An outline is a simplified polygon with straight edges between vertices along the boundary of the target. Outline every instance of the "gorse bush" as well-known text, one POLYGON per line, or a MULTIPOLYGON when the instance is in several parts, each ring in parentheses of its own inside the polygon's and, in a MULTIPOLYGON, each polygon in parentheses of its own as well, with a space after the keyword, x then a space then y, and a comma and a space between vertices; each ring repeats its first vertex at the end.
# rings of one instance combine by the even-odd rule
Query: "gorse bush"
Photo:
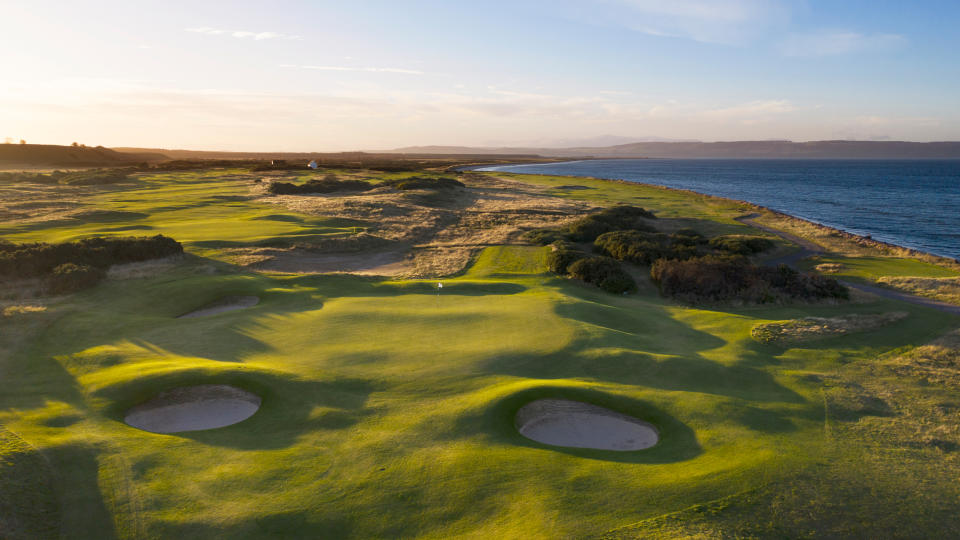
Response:
POLYGON ((640 207, 626 206, 616 206, 585 217, 568 225, 565 229, 567 239, 574 241, 593 241, 601 234, 612 231, 625 230, 656 231, 645 220, 656 218, 652 213, 640 207))
POLYGON ((57 178, 59 183, 67 185, 99 185, 119 183, 129 181, 129 170, 119 169, 97 169, 95 170, 83 171, 64 173, 57 178))
POLYGON ((644 265, 648 265, 661 258, 672 259, 688 259, 699 255, 698 245, 702 243, 701 238, 692 236, 633 230, 603 233, 595 240, 594 245, 601 252, 617 259, 644 265))
POLYGON ((615 258, 639 264, 648 265, 660 259, 684 260, 709 254, 724 255, 752 255, 773 247, 773 242, 763 237, 740 235, 726 235, 707 239, 698 233, 689 229, 684 229, 671 234, 631 230, 605 233, 597 238, 594 244, 599 251, 615 258))
POLYGON ((655 219, 655 215, 642 208, 622 205, 605 209, 597 213, 586 216, 563 227, 554 229, 541 229, 528 232, 525 237, 530 241, 542 245, 548 245, 559 240, 581 242, 592 241, 602 234, 612 231, 629 230, 636 230, 652 232, 657 230, 644 220, 655 219))
POLYGON ((68 263, 57 266, 46 279, 46 287, 47 291, 53 294, 65 294, 75 292, 92 286, 96 284, 105 277, 106 273, 103 269, 93 267, 86 265, 78 265, 71 263, 68 263))
POLYGON ((573 277, 598 286, 608 292, 618 294, 636 289, 636 284, 632 277, 623 269, 619 262, 612 258, 600 256, 593 256, 576 260, 569 265, 568 272, 573 277))
POLYGON ((410 177, 399 179, 392 179, 384 181, 383 185, 389 186, 399 190, 428 189, 449 189, 466 187, 463 183, 455 179, 447 177, 410 177))
POLYGON ((763 252, 774 247, 774 243, 770 239, 758 236, 740 235, 725 235, 712 238, 709 241, 709 246, 717 250, 729 253, 747 256, 763 252))
POLYGON ((550 271, 563 275, 567 274, 568 267, 574 262, 578 260, 590 256, 586 253, 579 250, 572 244, 568 242, 558 241, 553 244, 551 252, 547 255, 547 265, 550 271))
POLYGON ((166 257, 184 253, 182 245, 169 237, 158 235, 151 237, 113 237, 84 239, 79 241, 55 244, 41 243, 14 244, 8 242, 0 244, 0 276, 24 278, 42 277, 51 273, 59 266, 69 264, 105 269, 112 265, 166 257))
POLYGON ((377 186, 362 180, 339 180, 329 174, 328 176, 322 179, 313 179, 303 184, 297 184, 281 182, 274 182, 270 184, 268 189, 270 193, 281 195, 292 195, 318 193, 323 194, 344 191, 367 191, 377 186))
POLYGON ((761 267, 753 265, 741 256, 706 256, 684 260, 662 259, 655 261, 651 269, 651 277, 664 296, 690 302, 725 302, 735 300, 753 303, 764 303, 791 300, 848 299, 848 291, 834 279, 821 276, 802 274, 784 265, 776 267, 761 267))

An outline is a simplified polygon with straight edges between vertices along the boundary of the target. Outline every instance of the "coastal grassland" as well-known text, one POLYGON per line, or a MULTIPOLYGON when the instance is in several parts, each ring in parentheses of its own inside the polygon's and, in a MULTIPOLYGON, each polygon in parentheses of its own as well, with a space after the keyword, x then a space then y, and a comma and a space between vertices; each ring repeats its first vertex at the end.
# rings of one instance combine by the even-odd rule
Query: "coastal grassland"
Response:
MULTIPOLYGON (((942 337, 960 325, 960 317, 880 298, 857 303, 691 307, 668 302, 647 285, 631 295, 612 295, 546 271, 547 247, 502 244, 484 247, 455 278, 404 279, 338 274, 302 275, 256 272, 223 262, 222 250, 203 242, 252 242, 298 234, 303 221, 276 221, 290 228, 270 233, 243 227, 247 211, 319 220, 316 214, 246 199, 249 187, 230 184, 229 170, 141 178, 135 187, 92 193, 109 210, 149 214, 110 225, 120 227, 148 220, 185 243, 190 257, 118 270, 93 289, 65 297, 9 300, 0 331, 0 425, 19 439, 1 447, 0 463, 11 462, 20 448, 49 466, 18 468, 16 485, 38 486, 12 537, 122 538, 399 537, 552 538, 609 535, 628 537, 703 535, 797 537, 891 530, 930 536, 958 527, 956 399, 943 387, 955 343, 942 337), (514 414, 522 405, 542 397, 587 401, 649 421, 659 429, 662 442, 649 450, 628 453, 549 447, 521 437, 514 427, 514 414), (245 422, 215 430, 159 436, 124 425, 124 411, 168 388, 196 384, 232 384, 261 396, 262 408, 245 422), (749 335, 757 324, 813 317, 868 316, 897 311, 908 314, 882 327, 796 344, 760 344, 749 335), (258 296, 258 305, 211 317, 176 318, 226 296, 258 296), (180 216, 210 229, 197 234, 160 208, 187 200, 198 206, 180 216)), ((707 233, 752 233, 733 218, 743 213, 738 203, 613 182, 546 177, 530 181, 580 209, 622 201, 654 209, 665 227, 691 226, 707 233), (556 189, 581 184, 591 189, 556 189)), ((13 233, 44 241, 87 233, 67 224, 13 233)), ((516 185, 491 179, 488 196, 516 185)))

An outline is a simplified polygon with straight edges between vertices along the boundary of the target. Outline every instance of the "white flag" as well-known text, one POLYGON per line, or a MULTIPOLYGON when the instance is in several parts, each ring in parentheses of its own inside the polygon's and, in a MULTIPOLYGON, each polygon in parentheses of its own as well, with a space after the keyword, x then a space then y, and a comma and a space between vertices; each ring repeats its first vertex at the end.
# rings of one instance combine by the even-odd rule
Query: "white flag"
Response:
POLYGON ((440 289, 444 286, 443 285, 442 283, 438 283, 438 289, 440 289))

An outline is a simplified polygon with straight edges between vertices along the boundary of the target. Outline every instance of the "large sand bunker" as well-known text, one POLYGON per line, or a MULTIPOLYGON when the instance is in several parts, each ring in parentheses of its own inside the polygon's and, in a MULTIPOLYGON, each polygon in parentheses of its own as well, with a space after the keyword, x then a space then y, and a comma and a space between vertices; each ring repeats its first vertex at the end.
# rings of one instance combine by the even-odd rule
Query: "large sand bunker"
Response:
POLYGON ((180 316, 177 318, 187 318, 204 317, 241 309, 252 307, 258 304, 260 299, 256 296, 227 296, 198 309, 180 316))
POLYGON ((261 402, 260 397, 235 387, 224 385, 199 385, 177 388, 162 392, 150 400, 131 409, 125 417, 125 422, 130 426, 154 433, 171 433, 211 429, 223 427, 238 423, 250 417, 259 409, 261 402))
POLYGON ((649 448, 655 445, 659 439, 659 434, 654 426, 639 419, 598 406, 582 402, 559 399, 542 399, 531 402, 519 409, 516 415, 516 426, 523 436, 541 443, 556 446, 621 451, 631 451, 649 448))

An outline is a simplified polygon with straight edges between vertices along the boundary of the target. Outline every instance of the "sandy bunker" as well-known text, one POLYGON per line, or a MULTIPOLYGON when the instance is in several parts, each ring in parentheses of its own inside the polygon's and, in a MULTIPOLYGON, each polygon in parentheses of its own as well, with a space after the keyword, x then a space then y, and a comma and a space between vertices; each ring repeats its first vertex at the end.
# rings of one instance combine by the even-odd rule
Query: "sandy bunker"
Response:
POLYGON ((621 451, 631 451, 649 448, 655 445, 659 439, 659 434, 654 426, 639 419, 588 403, 561 399, 542 399, 531 402, 519 409, 516 415, 516 427, 523 436, 541 443, 556 446, 621 451))
POLYGON ((125 422, 130 426, 154 433, 171 433, 202 430, 218 428, 238 423, 252 416, 260 407, 261 397, 232 386, 224 385, 197 385, 172 389, 162 392, 148 401, 132 408, 125 417, 125 422))
POLYGON ((211 316, 226 312, 252 307, 258 304, 260 300, 258 296, 227 296, 204 306, 198 309, 182 315, 177 318, 190 318, 211 316))

